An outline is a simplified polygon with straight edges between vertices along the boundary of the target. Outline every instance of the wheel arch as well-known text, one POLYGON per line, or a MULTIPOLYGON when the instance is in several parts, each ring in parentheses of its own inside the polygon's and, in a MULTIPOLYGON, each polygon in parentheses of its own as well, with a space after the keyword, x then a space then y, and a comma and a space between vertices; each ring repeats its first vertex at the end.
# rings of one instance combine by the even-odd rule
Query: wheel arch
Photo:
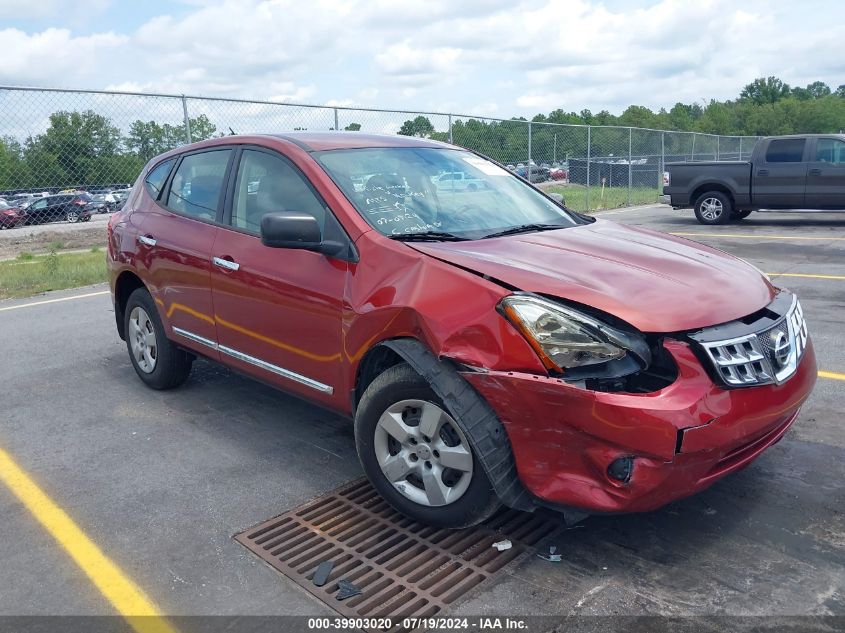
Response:
POLYGON ((114 308, 116 324, 120 338, 125 340, 124 324, 125 314, 125 307, 131 294, 138 288, 146 288, 146 286, 137 274, 129 270, 125 270, 118 275, 114 285, 114 308))
POLYGON ((733 191, 726 185, 719 183, 705 183, 699 185, 694 189, 690 198, 693 205, 697 203, 699 198, 706 193, 713 191, 716 191, 727 195, 730 200, 733 207, 735 208, 736 202, 733 191))

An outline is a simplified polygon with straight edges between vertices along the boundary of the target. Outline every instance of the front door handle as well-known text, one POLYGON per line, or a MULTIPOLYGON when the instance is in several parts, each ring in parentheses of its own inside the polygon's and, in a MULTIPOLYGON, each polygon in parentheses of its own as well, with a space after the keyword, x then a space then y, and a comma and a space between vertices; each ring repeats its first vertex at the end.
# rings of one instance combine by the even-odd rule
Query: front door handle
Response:
POLYGON ((138 235, 138 241, 143 244, 152 247, 156 245, 157 241, 152 237, 148 235, 138 235))
POLYGON ((215 265, 231 271, 237 271, 240 265, 232 260, 224 258, 217 257, 213 257, 213 262, 215 265))
POLYGON ((759 175, 757 176, 767 176, 769 175, 769 171, 766 169, 760 169, 757 174, 759 175))
POLYGON ((813 168, 809 170, 809 175, 816 176, 821 176, 821 172, 822 173, 820 168, 813 168))

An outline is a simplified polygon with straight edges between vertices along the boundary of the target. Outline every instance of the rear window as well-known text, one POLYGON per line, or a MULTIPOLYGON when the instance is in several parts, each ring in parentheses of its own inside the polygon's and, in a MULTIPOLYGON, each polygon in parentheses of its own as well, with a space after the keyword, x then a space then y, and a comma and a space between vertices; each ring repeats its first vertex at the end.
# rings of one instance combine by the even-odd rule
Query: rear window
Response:
POLYGON ((157 199, 164 185, 166 179, 172 167, 175 162, 175 158, 164 161, 150 171, 145 180, 145 185, 149 193, 153 198, 157 199))
POLYGON ((766 162, 773 163, 791 163, 802 162, 806 139, 799 138, 797 139, 779 139, 771 141, 766 152, 766 162))

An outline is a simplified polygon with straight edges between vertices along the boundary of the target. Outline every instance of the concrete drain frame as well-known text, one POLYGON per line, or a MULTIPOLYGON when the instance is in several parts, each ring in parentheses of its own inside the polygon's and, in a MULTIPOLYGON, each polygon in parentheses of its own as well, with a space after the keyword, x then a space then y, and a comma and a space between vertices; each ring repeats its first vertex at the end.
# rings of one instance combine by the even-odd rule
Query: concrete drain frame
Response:
POLYGON ((540 541, 555 535, 564 528, 563 519, 505 509, 481 525, 463 530, 440 529, 415 522, 394 511, 365 479, 360 479, 236 535, 236 540, 280 572, 301 586, 344 618, 390 618, 394 631, 402 630, 402 618, 427 618, 443 614, 451 606, 488 580, 533 552, 540 541), (311 581, 317 566, 326 559, 335 563, 325 585, 318 587, 311 581), (339 580, 346 580, 361 588, 362 594, 341 601, 337 599, 339 580), (492 544, 503 539, 511 540, 512 548, 498 551, 492 544))

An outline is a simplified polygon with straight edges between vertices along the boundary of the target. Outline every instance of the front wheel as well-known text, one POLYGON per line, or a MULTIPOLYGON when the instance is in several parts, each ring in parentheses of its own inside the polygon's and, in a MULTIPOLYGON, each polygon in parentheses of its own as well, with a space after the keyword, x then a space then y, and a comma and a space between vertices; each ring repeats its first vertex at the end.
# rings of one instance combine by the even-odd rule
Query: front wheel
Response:
POLYGON ((733 209, 733 204, 731 199, 725 194, 719 191, 711 191, 703 194, 697 199, 694 205, 694 211, 697 219, 701 224, 708 225, 726 224, 730 222, 733 209))
POLYGON ((357 452, 367 477, 384 499, 401 513, 418 522, 445 528, 462 528, 477 524, 492 515, 499 506, 499 501, 483 468, 477 459, 460 421, 454 418, 427 382, 405 362, 386 370, 371 383, 363 395, 355 416, 355 432, 357 452))

